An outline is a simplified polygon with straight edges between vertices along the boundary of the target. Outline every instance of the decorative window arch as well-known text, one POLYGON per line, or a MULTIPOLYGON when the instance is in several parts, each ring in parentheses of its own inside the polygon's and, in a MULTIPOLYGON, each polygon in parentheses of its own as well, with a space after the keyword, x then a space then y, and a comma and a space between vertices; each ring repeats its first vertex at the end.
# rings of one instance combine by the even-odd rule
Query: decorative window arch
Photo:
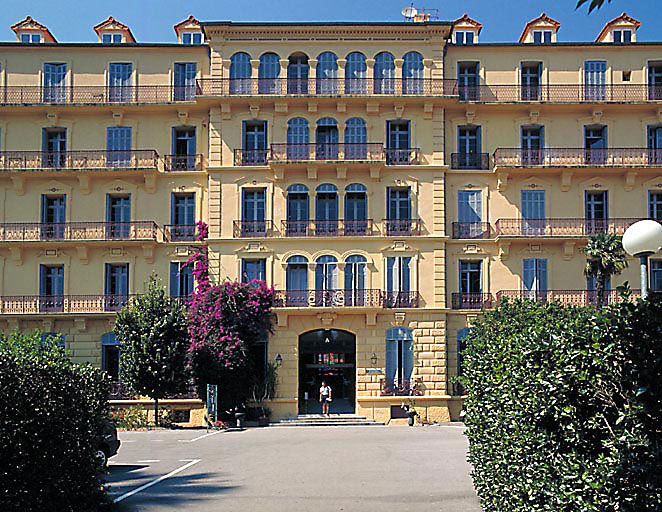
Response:
POLYGON ((413 333, 412 329, 401 327, 393 327, 386 331, 386 393, 411 394, 411 379, 413 372, 414 363, 413 358, 413 333))
POLYGON ((278 78, 280 74, 280 60, 278 55, 272 52, 268 52, 261 55, 258 71, 258 92, 261 94, 276 94, 280 91, 278 78))
POLYGON ((389 52, 381 52, 375 56, 374 79, 374 94, 395 94, 395 57, 389 52))
POLYGON ((362 192, 367 193, 367 188, 365 185, 358 183, 354 183, 346 186, 345 189, 346 192, 356 192, 360 193, 362 192))
POLYGON ((252 69, 250 61, 251 60, 250 55, 244 52, 239 52, 231 55, 230 74, 230 94, 251 94, 251 83, 252 69))
POLYGON ((326 184, 321 184, 316 188, 316 192, 319 193, 337 193, 338 189, 335 185, 328 183, 324 183, 326 184))
POLYGON ((305 256, 299 255, 293 255, 287 259, 286 272, 286 282, 285 305, 291 307, 300 307, 308 305, 308 260, 305 256))
POLYGON ((367 67, 366 58, 364 54, 360 52, 352 52, 347 55, 347 61, 345 69, 345 94, 365 94, 367 91, 367 67))
POLYGON ((294 255, 290 257, 289 257, 287 261, 288 266, 289 265, 294 264, 306 264, 308 263, 308 259, 304 256, 300 255, 294 255))
POLYGON ((336 290, 338 287, 338 262, 336 257, 332 255, 322 255, 316 259, 315 274, 315 287, 316 291, 327 291, 336 290))
POLYGON ((323 52, 318 57, 318 61, 316 71, 317 93, 320 94, 338 94, 338 71, 337 56, 332 52, 323 52))
POLYGON ((404 55, 403 70, 402 69, 403 83, 403 94, 423 94, 424 90, 424 67, 422 54, 412 51, 404 55))
POLYGON ((303 184, 292 184, 294 185, 290 185, 287 189, 288 194, 291 193, 308 193, 309 190, 307 186, 303 184))
POLYGON ((372 230, 372 221, 367 219, 368 213, 368 205, 367 188, 363 184, 355 183, 345 186, 345 194, 344 223, 343 221, 344 233, 347 236, 367 236, 371 234, 372 230))

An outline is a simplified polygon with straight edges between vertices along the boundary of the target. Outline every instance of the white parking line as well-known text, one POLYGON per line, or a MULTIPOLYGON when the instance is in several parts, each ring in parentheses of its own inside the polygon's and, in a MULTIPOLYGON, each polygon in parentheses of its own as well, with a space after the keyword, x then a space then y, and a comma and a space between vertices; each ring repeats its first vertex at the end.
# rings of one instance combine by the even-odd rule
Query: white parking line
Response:
POLYGON ((137 463, 157 463, 161 461, 156 459, 151 459, 149 460, 138 460, 137 463))
POLYGON ((204 438, 218 434, 224 431, 220 430, 218 431, 217 431, 205 434, 193 439, 189 440, 179 440, 179 442, 194 442, 204 438))
POLYGON ((142 491, 162 481, 179 473, 200 462, 200 459, 195 459, 182 466, 174 470, 167 474, 160 477, 118 497, 113 500, 113 503, 117 503, 142 491))

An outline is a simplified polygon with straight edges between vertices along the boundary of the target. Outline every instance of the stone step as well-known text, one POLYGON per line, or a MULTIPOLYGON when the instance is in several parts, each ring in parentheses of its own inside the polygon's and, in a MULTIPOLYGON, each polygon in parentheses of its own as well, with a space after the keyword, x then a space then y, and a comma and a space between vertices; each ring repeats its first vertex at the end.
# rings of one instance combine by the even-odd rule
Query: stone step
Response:
POLYGON ((268 424, 271 427, 277 427, 281 428, 292 427, 320 427, 343 426, 347 427, 360 426, 382 426, 385 424, 372 421, 359 421, 351 423, 345 422, 287 422, 283 423, 277 422, 268 424))
POLYGON ((383 423, 376 422, 363 416, 351 414, 339 414, 328 417, 319 415, 299 415, 298 417, 285 419, 270 424, 270 426, 281 427, 292 427, 299 426, 303 427, 316 426, 383 426, 383 423))

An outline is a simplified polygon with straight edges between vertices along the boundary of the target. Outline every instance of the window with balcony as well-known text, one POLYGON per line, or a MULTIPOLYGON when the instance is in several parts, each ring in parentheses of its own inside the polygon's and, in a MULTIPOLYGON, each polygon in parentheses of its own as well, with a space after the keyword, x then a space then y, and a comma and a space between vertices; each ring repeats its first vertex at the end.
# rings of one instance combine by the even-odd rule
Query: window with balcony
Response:
POLYGON ((388 395, 395 394, 412 394, 408 390, 410 389, 414 363, 413 344, 413 330, 403 327, 394 327, 386 330, 386 359, 385 363, 386 369, 386 380, 384 394, 388 395))
POLYGON ((649 218, 658 221, 662 221, 662 192, 653 191, 649 191, 648 195, 649 211, 649 218))
POLYGON ((366 306, 372 304, 365 293, 367 278, 367 261, 365 257, 361 255, 351 255, 345 260, 344 279, 344 294, 345 292, 344 302, 346 306, 366 306))
POLYGON ((317 160, 338 160, 338 148, 339 137, 337 123, 335 119, 326 117, 317 121, 315 148, 317 160))
POLYGON ((371 230, 371 225, 367 219, 367 189, 364 185, 355 183, 348 185, 345 189, 345 204, 344 235, 349 236, 362 236, 369 235, 371 230))
POLYGON ((481 148, 482 144, 481 137, 481 127, 476 125, 458 126, 458 148, 457 161, 453 163, 455 168, 462 169, 481 169, 485 167, 481 153, 481 148))
POLYGON ((250 61, 250 56, 244 52, 240 52, 232 55, 230 61, 230 75, 229 90, 230 94, 251 94, 251 85, 252 67, 250 61))
POLYGON ((242 121, 243 138, 242 165, 266 165, 267 161, 267 121, 242 121))
POLYGON ((309 66, 308 57, 303 54, 295 54, 290 56, 287 71, 287 82, 288 94, 308 94, 309 66))
POLYGON ((367 91, 367 67, 366 58, 364 54, 360 52, 352 52, 347 55, 347 60, 345 70, 345 94, 365 94, 367 91))
POLYGON ((40 238, 43 240, 52 240, 63 239, 65 234, 66 210, 66 195, 62 195, 42 194, 41 199, 41 219, 40 238))
POLYGON ((601 125, 593 125, 589 126, 584 126, 585 165, 593 164, 600 165, 606 164, 607 159, 608 135, 607 126, 601 125))
POLYGON ((413 228, 411 192, 411 187, 387 187, 387 208, 386 231, 387 236, 408 235, 412 234, 413 228))
POLYGON ((291 307, 297 307, 308 306, 308 260, 303 256, 296 255, 291 257, 287 260, 286 271, 286 296, 285 305, 291 307))
POLYGON ((64 168, 67 164, 67 132, 66 128, 44 128, 42 131, 42 166, 48 168, 64 168))
POLYGON ((106 158, 108 167, 129 167, 131 163, 132 135, 132 127, 113 126, 107 128, 107 143, 106 158))
POLYGON ((521 143, 522 153, 521 155, 522 165, 541 165, 544 161, 544 127, 539 125, 527 125, 521 127, 521 143))
POLYGON ((400 256, 396 257, 386 257, 386 284, 385 305, 388 307, 410 307, 413 299, 412 292, 412 257, 408 256, 400 256))
POLYGON ((182 35, 182 44, 187 45, 197 45, 202 44, 203 40, 203 34, 200 32, 183 32, 182 35))
POLYGON ((299 184, 288 186, 287 193, 287 219, 285 229, 285 236, 307 236, 309 228, 309 202, 308 189, 305 185, 299 184))
POLYGON ((123 263, 117 264, 105 263, 105 311, 120 311, 128 301, 129 287, 129 263, 123 263))
POLYGON ((484 234, 482 219, 482 192, 479 190, 462 190, 458 192, 458 221, 454 236, 456 238, 482 238, 484 234))
POLYGON ((458 89, 459 99, 462 101, 478 101, 480 98, 480 87, 479 89, 480 80, 479 76, 480 70, 480 66, 479 62, 458 62, 458 89))
POLYGON ((424 69, 423 56, 417 52, 409 52, 404 55, 404 60, 402 72, 402 90, 403 94, 424 94, 424 69))
POLYGON ((604 101, 606 98, 606 75, 607 65, 606 61, 586 61, 584 64, 584 87, 585 99, 588 101, 604 101))
POLYGON ((169 289, 171 297, 188 297, 192 295, 194 288, 194 278, 191 264, 186 264, 183 262, 170 262, 170 284, 169 289))
POLYGON ((650 286, 651 290, 658 292, 662 292, 662 260, 650 260, 650 286))
POLYGON ((460 260, 460 266, 459 270, 460 278, 460 291, 463 295, 480 294, 482 293, 482 261, 468 260, 460 260))
POLYGON ((60 312, 64 311, 64 269, 63 265, 48 265, 40 264, 40 301, 39 306, 40 312, 60 312))
POLYGON ((173 193, 171 207, 171 224, 169 227, 171 241, 191 241, 195 239, 195 193, 173 193))
POLYGON ((256 281, 266 281, 266 259, 262 258, 258 259, 242 259, 242 282, 248 284, 252 284, 256 281))
POLYGON ((586 234, 590 236, 597 233, 605 233, 607 228, 607 221, 609 217, 608 212, 608 191, 585 191, 585 212, 586 234))
POLYGON ((122 43, 122 34, 118 33, 103 33, 102 36, 102 43, 107 44, 117 44, 122 43))
POLYGON ((174 97, 175 101, 193 101, 195 97, 195 93, 197 70, 197 63, 193 62, 174 63, 174 97))
POLYGON ((395 84, 395 60, 393 55, 388 52, 380 52, 375 56, 374 75, 374 94, 394 94, 396 89, 395 84))
POLYGON ((521 190, 522 220, 522 236, 540 236, 545 233, 546 221, 546 192, 543 190, 521 190))
POLYGON ((266 237, 267 225, 265 220, 266 210, 266 188, 242 188, 242 212, 241 235, 244 237, 266 237))
POLYGON ((613 43, 630 43, 632 40, 632 31, 628 29, 616 29, 612 31, 613 39, 613 43))
POLYGON ((106 194, 106 236, 110 239, 129 239, 131 232, 131 199, 130 194, 106 194))
POLYGON ((110 378, 113 381, 118 381, 120 374, 120 343, 114 332, 109 332, 102 335, 102 368, 110 378))
POLYGON ((320 306, 325 306, 329 307, 335 304, 334 292, 338 289, 338 266, 337 259, 333 256, 329 255, 320 256, 316 261, 315 270, 315 305, 320 306))
POLYGON ((338 235, 338 194, 337 187, 332 184, 320 184, 316 190, 316 205, 315 234, 318 236, 334 236, 338 235))
POLYGON ((654 62, 649 62, 648 67, 648 100, 658 100, 662 99, 662 62, 658 61, 654 62))
POLYGON ((541 87, 542 77, 542 62, 525 62, 521 64, 520 74, 521 72, 521 97, 522 101, 540 101, 542 91, 541 87))
POLYGON ((533 30, 533 42, 539 44, 548 44, 552 43, 552 31, 548 30, 533 30))
POLYGON ((535 258, 525 258, 523 261, 523 280, 524 296, 533 299, 545 299, 547 288, 547 259, 535 258))
POLYGON ((455 31, 455 43, 459 45, 474 45, 474 31, 455 31))
POLYGON ((196 128, 192 126, 180 126, 172 128, 172 155, 170 163, 170 170, 195 170, 197 165, 196 142, 196 128))
POLYGON ((132 63, 110 63, 108 77, 109 97, 109 101, 114 102, 130 102, 132 98, 132 75, 133 71, 132 67, 132 63))
POLYGON ((287 161, 304 161, 310 158, 309 150, 310 136, 310 132, 307 119, 302 118, 293 118, 288 121, 287 138, 287 146, 286 155, 273 155, 275 158, 280 160, 284 156, 287 161))
POLYGON ((662 126, 658 125, 648 126, 648 164, 662 164, 662 126))
POLYGON ((345 160, 365 160, 368 156, 367 141, 368 143, 367 130, 365 120, 358 118, 351 118, 346 121, 344 136, 344 152, 345 160))
POLYGON ((65 82, 67 71, 67 63, 44 63, 43 68, 43 99, 44 103, 62 103, 66 101, 67 96, 65 82))
POLYGON ((339 94, 338 79, 338 71, 337 56, 331 52, 323 52, 318 57, 318 61, 316 71, 317 94, 339 94))
POLYGON ((260 57, 258 71, 258 92, 261 94, 276 94, 280 92, 280 83, 278 79, 280 72, 280 61, 277 54, 270 52, 264 54, 260 57))
POLYGON ((394 120, 392 121, 387 121, 386 129, 387 133, 386 163, 390 165, 407 165, 412 163, 412 159, 410 120, 394 120))

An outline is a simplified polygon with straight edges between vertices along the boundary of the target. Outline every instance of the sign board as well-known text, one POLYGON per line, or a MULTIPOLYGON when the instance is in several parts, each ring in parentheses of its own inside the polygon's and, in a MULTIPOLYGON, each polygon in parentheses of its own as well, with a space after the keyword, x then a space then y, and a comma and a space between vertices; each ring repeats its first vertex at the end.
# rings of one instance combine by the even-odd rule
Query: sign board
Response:
POLYGON ((207 413, 208 421, 215 425, 217 419, 217 385, 207 384, 207 413))
POLYGON ((381 369, 373 368, 369 368, 367 369, 366 370, 366 374, 381 374, 383 373, 381 369))

